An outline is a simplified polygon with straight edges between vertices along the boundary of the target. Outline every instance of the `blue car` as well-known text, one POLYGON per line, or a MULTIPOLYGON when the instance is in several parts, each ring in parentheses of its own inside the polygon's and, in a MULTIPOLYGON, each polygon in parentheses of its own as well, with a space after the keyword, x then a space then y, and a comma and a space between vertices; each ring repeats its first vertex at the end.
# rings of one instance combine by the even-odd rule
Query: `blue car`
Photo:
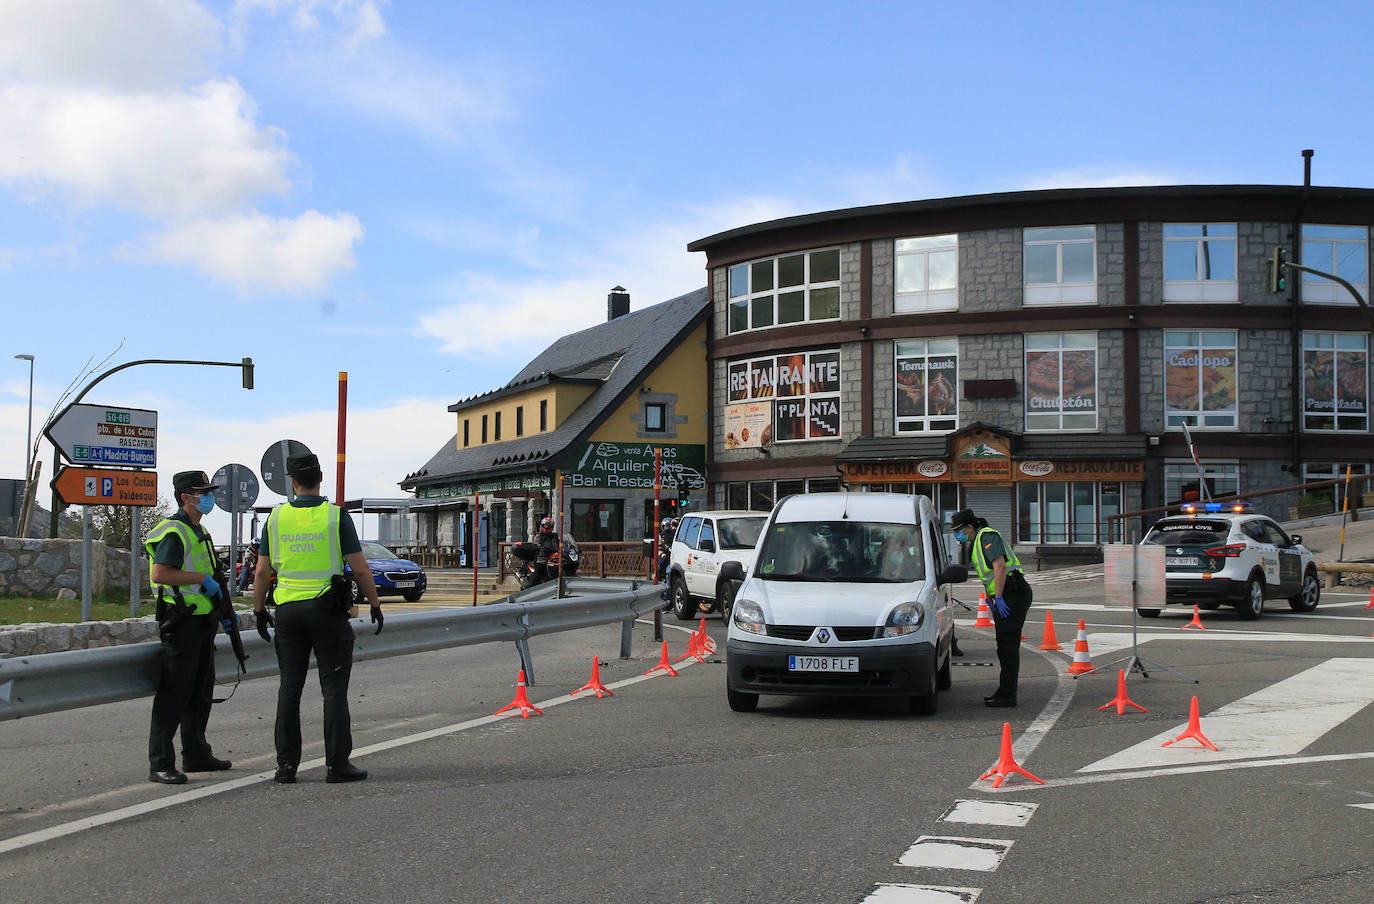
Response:
POLYGON ((412 561, 399 558, 396 553, 376 541, 362 541, 362 551, 369 564, 379 596, 400 595, 408 602, 418 601, 427 588, 427 577, 421 566, 412 561))

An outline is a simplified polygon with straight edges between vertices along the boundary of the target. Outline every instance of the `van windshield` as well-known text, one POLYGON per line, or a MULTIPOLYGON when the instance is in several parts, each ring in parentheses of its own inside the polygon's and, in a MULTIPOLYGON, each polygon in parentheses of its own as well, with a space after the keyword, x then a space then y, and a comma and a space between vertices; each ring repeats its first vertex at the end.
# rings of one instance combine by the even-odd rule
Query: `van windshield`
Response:
POLYGON ((775 523, 763 542, 756 565, 756 575, 764 580, 875 583, 908 583, 925 579, 925 560, 920 531, 913 525, 838 520, 831 521, 775 523))
POLYGON ((763 526, 766 521, 766 516, 736 517, 718 519, 717 523, 719 529, 721 549, 752 549, 757 543, 763 526))

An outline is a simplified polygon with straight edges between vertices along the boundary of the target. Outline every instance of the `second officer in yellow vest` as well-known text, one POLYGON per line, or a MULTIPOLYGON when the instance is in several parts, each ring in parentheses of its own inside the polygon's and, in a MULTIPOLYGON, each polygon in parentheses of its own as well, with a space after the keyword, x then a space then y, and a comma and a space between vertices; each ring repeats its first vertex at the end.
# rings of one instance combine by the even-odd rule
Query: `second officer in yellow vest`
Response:
POLYGON ((300 702, 312 652, 315 656, 324 705, 324 733, 327 782, 348 782, 367 778, 367 771, 351 764, 352 739, 347 695, 351 670, 354 633, 349 618, 357 611, 339 607, 331 590, 332 578, 343 575, 345 561, 370 605, 372 620, 380 632, 383 619, 378 595, 350 515, 320 496, 322 471, 314 453, 289 458, 286 466, 296 499, 271 511, 260 537, 260 550, 254 586, 255 608, 262 634, 266 637, 266 625, 276 624, 274 644, 281 673, 274 734, 278 766, 275 781, 294 784, 302 753, 300 702), (266 611, 266 596, 274 569, 278 578, 273 593, 276 609, 275 618, 266 611))
POLYGON ((1019 654, 1021 634, 1027 614, 1032 602, 1032 591, 1021 570, 1019 559, 997 531, 988 526, 987 520, 976 516, 970 508, 955 512, 949 527, 959 541, 970 545, 970 557, 984 586, 995 627, 996 647, 1000 667, 999 684, 995 693, 984 698, 988 707, 1016 707, 1019 672, 1019 654))

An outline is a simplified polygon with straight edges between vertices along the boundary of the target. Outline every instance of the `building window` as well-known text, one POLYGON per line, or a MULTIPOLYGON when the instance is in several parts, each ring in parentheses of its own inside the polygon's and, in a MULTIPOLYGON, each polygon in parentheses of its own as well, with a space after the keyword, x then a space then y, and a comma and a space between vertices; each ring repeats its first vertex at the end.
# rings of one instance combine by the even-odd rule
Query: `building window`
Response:
POLYGON ((958 235, 952 234, 895 240, 895 288, 894 311, 900 313, 939 310, 952 310, 957 309, 958 235))
POLYGON ((1024 543, 1057 544, 1095 544, 1112 541, 1114 526, 1106 519, 1121 512, 1121 483, 1064 482, 1022 482, 1017 485, 1017 541, 1024 543))
POLYGON ((547 400, 541 400, 539 404, 539 428, 540 432, 545 432, 548 428, 547 408, 548 404, 547 400))
POLYGON ((575 499, 572 503, 572 518, 569 527, 570 531, 579 542, 618 542, 624 539, 624 500, 612 500, 575 499))
POLYGON ((470 447, 470 420, 466 418, 463 421, 463 447, 470 447))
POLYGON ((481 422, 481 442, 484 444, 488 442, 488 415, 483 414, 481 422))
POLYGON ((1096 226, 1030 228, 1024 229, 1024 301, 1026 305, 1051 304, 1096 303, 1095 246, 1096 226))
POLYGON ((493 426, 494 432, 494 441, 501 441, 501 423, 502 419, 501 412, 494 412, 494 422, 493 426))
MULTIPOLYGON (((1347 487, 1345 480, 1348 468, 1353 479, 1368 474, 1368 465, 1364 463, 1303 463, 1303 483, 1338 480, 1336 484, 1308 489, 1302 494, 1300 505, 1327 504, 1330 514, 1344 510, 1347 487)), ((1352 509, 1358 506, 1361 495, 1368 492, 1369 483, 1361 481, 1350 483, 1350 505, 1352 509)))
POLYGON ((1368 430, 1368 343, 1366 334, 1304 332, 1303 337, 1303 365, 1304 431, 1351 431, 1364 432, 1368 430))
POLYGON ((1057 334, 1029 334, 1025 336, 1025 427, 1026 431, 1049 430, 1092 430, 1097 428, 1098 411, 1097 390, 1097 338, 1094 332, 1057 334))
POLYGON ((1231 331, 1164 331, 1165 409, 1166 427, 1235 428, 1237 424, 1237 332, 1231 331))
POLYGON ((838 249, 828 249, 772 258, 731 267, 728 276, 728 331, 732 333, 808 321, 835 320, 839 318, 840 277, 838 249))
POLYGON ((1236 224, 1200 223, 1196 224, 1165 224, 1163 228, 1164 244, 1164 301, 1169 302, 1237 302, 1237 229, 1236 224))
POLYGON ((523 406, 517 406, 515 413, 515 434, 518 438, 524 435, 523 414, 523 406))
MULTIPOLYGON (((1164 466, 1165 494, 1165 504, 1170 506, 1188 502, 1202 501, 1199 474, 1199 466, 1189 459, 1175 460, 1166 460, 1164 466)), ((1223 496, 1239 494, 1239 464, 1235 461, 1220 462, 1203 459, 1200 463, 1201 477, 1206 483, 1209 497, 1213 499, 1223 496)))
POLYGON ((644 407, 643 416, 644 432, 662 432, 666 430, 666 405, 662 403, 647 403, 644 407))
POLYGON ((898 340, 895 344, 895 433, 952 431, 957 428, 958 401, 958 339, 898 340))
POLYGON ((729 363, 727 367, 728 391, 725 414, 726 448, 765 446, 780 442, 837 439, 841 437, 840 400, 840 351, 832 350, 794 353, 729 363))
MULTIPOLYGON (((1305 224, 1301 227, 1302 241, 1302 264, 1338 276, 1354 285, 1364 298, 1368 298, 1368 229, 1362 226, 1338 226, 1305 224)), ((1355 300, 1343 286, 1323 277, 1302 272, 1302 300, 1306 303, 1355 304, 1355 300)))

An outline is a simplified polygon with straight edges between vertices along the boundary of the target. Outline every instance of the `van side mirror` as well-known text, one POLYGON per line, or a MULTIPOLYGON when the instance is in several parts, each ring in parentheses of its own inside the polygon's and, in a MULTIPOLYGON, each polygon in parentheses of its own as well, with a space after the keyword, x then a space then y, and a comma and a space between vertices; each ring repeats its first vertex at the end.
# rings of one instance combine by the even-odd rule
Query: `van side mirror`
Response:
POLYGON ((1303 542, 1301 534, 1293 534, 1289 536, 1293 545, 1299 545, 1303 542))
POLYGON ((726 581, 733 580, 743 582, 745 579, 745 572, 741 563, 737 561, 729 561, 722 564, 719 573, 721 581, 726 581))
POLYGON ((949 564, 939 574, 937 580, 937 586, 942 586, 946 584, 959 583, 967 582, 968 576, 968 571, 967 567, 959 564, 949 564))

